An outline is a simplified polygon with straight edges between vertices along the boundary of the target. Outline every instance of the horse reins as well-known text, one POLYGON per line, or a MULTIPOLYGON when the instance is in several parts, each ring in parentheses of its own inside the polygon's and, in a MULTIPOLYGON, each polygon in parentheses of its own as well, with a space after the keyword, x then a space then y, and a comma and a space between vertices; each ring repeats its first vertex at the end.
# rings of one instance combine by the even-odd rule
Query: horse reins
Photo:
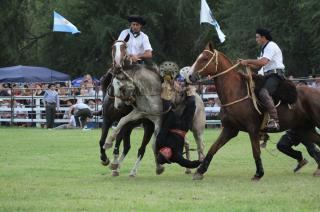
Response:
MULTIPOLYGON (((211 51, 206 49, 204 52, 208 52, 212 54, 212 56, 205 66, 201 69, 198 72, 198 74, 204 71, 210 64, 214 59, 215 58, 216 71, 218 67, 218 56, 219 52, 217 50, 211 51)), ((247 86, 247 95, 244 97, 240 99, 234 101, 230 103, 220 105, 222 106, 220 107, 227 107, 240 102, 249 98, 251 98, 251 97, 248 84, 246 84, 247 86)), ((225 74, 236 68, 236 67, 240 65, 240 63, 239 62, 234 65, 226 70, 214 75, 209 78, 213 79, 216 78, 225 74)))

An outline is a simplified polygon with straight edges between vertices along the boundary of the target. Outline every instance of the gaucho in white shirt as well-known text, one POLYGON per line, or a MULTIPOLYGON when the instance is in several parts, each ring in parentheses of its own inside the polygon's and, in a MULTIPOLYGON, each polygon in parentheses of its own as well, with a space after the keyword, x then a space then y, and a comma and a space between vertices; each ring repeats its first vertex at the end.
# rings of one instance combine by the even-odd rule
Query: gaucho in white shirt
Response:
POLYGON ((145 33, 141 31, 142 27, 146 24, 145 20, 140 16, 134 15, 128 17, 128 21, 130 22, 130 28, 128 29, 123 30, 120 34, 118 38, 118 40, 122 40, 126 42, 127 44, 127 53, 129 57, 129 61, 130 60, 134 63, 143 63, 150 64, 152 63, 151 58, 152 60, 152 50, 153 50, 150 43, 149 38, 145 33))
POLYGON ((266 81, 259 93, 259 97, 262 102, 266 107, 270 116, 270 118, 267 124, 266 130, 272 131, 276 131, 280 129, 278 115, 273 101, 272 96, 276 90, 279 84, 284 78, 284 69, 283 58, 281 50, 277 44, 272 41, 272 37, 269 30, 261 28, 256 30, 256 41, 261 48, 260 58, 256 59, 252 59, 240 60, 240 64, 254 68, 262 68, 264 73, 267 77, 266 81))

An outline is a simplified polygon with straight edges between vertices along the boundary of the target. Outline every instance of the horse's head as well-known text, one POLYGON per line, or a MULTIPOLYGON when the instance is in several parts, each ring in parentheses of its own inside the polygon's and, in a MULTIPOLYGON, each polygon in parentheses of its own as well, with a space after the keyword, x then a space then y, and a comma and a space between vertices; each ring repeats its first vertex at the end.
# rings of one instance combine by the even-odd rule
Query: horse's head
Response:
POLYGON ((122 68, 122 67, 127 56, 126 49, 127 51, 127 45, 125 41, 120 40, 116 40, 113 45, 112 47, 112 51, 113 65, 115 68, 122 68))
POLYGON ((209 42, 206 47, 204 51, 200 54, 194 63, 191 67, 186 77, 187 82, 193 82, 193 83, 200 79, 200 75, 201 76, 215 75, 217 73, 218 63, 218 51, 213 48, 213 43, 209 42))
POLYGON ((114 89, 114 95, 115 97, 114 106, 116 109, 120 109, 124 107, 126 105, 131 105, 134 103, 135 99, 134 97, 135 95, 136 88, 134 84, 131 80, 123 78, 119 78, 115 77, 113 80, 112 84, 114 89))

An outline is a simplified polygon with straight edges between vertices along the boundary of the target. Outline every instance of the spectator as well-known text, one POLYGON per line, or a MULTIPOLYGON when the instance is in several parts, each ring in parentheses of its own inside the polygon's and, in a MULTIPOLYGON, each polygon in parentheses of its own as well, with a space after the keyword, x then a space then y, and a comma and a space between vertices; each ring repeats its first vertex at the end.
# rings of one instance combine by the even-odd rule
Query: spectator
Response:
POLYGON ((49 89, 45 91, 44 98, 46 113, 47 128, 49 129, 53 128, 54 124, 55 114, 56 116, 56 111, 59 110, 60 104, 60 102, 58 94, 55 90, 55 86, 54 84, 50 84, 48 87, 49 89))
POLYGON ((42 86, 41 84, 36 84, 35 87, 33 94, 35 96, 43 96, 45 92, 43 91, 42 86))
POLYGON ((2 84, 0 84, 0 96, 10 96, 11 95, 11 91, 10 90, 7 86, 8 85, 2 84))
POLYGON ((83 103, 82 99, 80 98, 79 97, 76 104, 71 106, 69 110, 69 115, 70 117, 72 112, 73 112, 75 116, 76 126, 84 129, 87 128, 86 123, 87 123, 87 119, 92 117, 92 112, 87 104, 83 103), (80 121, 79 119, 80 117, 80 121))
POLYGON ((71 115, 67 124, 63 124, 58 126, 52 129, 55 129, 53 130, 62 129, 75 129, 77 128, 76 124, 75 117, 74 115, 71 115))
POLYGON ((88 91, 85 86, 86 85, 82 84, 80 90, 80 96, 88 96, 88 91))

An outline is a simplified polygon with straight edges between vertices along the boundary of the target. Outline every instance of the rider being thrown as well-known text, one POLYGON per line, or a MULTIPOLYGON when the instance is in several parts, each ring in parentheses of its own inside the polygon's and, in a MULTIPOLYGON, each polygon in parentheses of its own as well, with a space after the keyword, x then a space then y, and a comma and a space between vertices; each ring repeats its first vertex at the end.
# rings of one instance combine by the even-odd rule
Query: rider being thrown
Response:
POLYGON ((198 160, 192 161, 188 160, 183 157, 183 149, 185 142, 185 136, 189 129, 191 128, 195 110, 196 109, 195 100, 195 88, 190 86, 187 87, 187 95, 186 99, 185 108, 183 112, 180 116, 174 113, 172 109, 172 100, 174 89, 174 81, 172 77, 164 76, 164 82, 162 88, 161 98, 163 99, 163 111, 169 111, 163 115, 163 119, 161 129, 157 137, 156 142, 157 161, 160 164, 175 162, 184 167, 189 168, 195 168, 199 166, 201 162, 198 160))

